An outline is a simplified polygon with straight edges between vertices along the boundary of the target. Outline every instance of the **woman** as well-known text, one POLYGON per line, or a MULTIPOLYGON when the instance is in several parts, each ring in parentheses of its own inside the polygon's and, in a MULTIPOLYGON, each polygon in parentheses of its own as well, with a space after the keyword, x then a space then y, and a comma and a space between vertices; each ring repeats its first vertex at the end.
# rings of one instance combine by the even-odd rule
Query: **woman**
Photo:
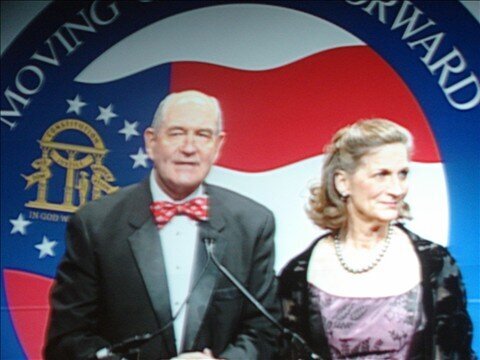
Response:
POLYGON ((318 239, 304 252, 292 260, 283 271, 280 280, 280 295, 283 301, 286 324, 305 338, 312 350, 325 359, 470 359, 476 357, 471 349, 472 325, 466 309, 465 291, 458 268, 447 250, 441 246, 423 239, 406 229, 398 222, 409 217, 409 208, 404 200, 408 190, 409 157, 412 151, 412 136, 406 129, 388 120, 375 119, 362 121, 342 129, 336 133, 327 151, 320 186, 312 188, 308 211, 315 224, 331 231, 318 239))

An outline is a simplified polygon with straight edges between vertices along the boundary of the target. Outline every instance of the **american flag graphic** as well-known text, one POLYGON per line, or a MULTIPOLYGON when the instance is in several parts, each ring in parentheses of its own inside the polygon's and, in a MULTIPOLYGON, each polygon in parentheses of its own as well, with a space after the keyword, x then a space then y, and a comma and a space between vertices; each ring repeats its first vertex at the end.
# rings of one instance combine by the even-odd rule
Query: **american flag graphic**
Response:
MULTIPOLYGON (((378 117, 391 119, 408 128, 416 138, 408 198, 414 217, 406 226, 422 236, 449 247, 463 270, 469 298, 469 307, 476 329, 479 324, 480 177, 478 163, 480 151, 480 119, 478 107, 463 112, 452 108, 438 88, 437 81, 407 44, 374 16, 346 2, 265 2, 261 3, 157 2, 119 2, 111 7, 88 1, 73 3, 54 2, 41 13, 2 56, 2 118, 16 122, 15 128, 2 122, 2 215, 2 359, 40 359, 49 309, 48 294, 56 268, 64 250, 64 230, 71 208, 64 207, 67 198, 73 209, 90 200, 101 194, 143 179, 152 168, 145 153, 142 134, 149 125, 158 102, 169 93, 194 88, 217 97, 222 105, 227 135, 225 146, 207 181, 240 192, 271 208, 277 218, 276 271, 322 232, 304 214, 310 187, 319 180, 325 146, 336 130, 359 119, 378 117), (98 173, 87 167, 102 153, 98 173), (29 101, 28 105, 9 95, 8 88, 29 101), (42 182, 47 184, 44 200, 39 200, 42 182), (63 44, 55 33, 62 34, 72 49, 63 44), (74 162, 67 161, 74 148, 78 153, 74 162), (70 23, 83 24, 83 30, 66 25, 70 23), (15 105, 22 116, 11 116, 15 105), (92 179, 95 174, 104 176, 96 182, 92 179), (68 144, 66 149, 50 143, 68 144), (47 134, 56 134, 47 144, 47 134)), ((480 41, 478 22, 472 34, 464 35, 461 23, 445 20, 455 10, 467 25, 475 21, 456 1, 448 2, 441 8, 418 0, 411 4, 436 19, 467 56, 480 41)), ((467 57, 473 73, 479 74, 479 58, 467 57)), ((474 345, 479 352, 478 330, 474 345)))

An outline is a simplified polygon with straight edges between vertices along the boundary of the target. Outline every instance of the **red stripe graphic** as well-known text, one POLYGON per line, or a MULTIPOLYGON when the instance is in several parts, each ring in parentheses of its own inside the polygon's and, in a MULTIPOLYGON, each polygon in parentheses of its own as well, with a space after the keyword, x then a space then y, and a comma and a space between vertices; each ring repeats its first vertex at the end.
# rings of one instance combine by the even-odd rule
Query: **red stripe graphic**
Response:
POLYGON ((219 98, 222 104, 228 138, 217 165, 232 169, 250 172, 266 171, 299 161, 323 153, 324 146, 337 129, 360 118, 382 117, 391 119, 409 128, 416 140, 416 149, 413 160, 421 162, 440 162, 440 156, 427 120, 415 98, 403 81, 389 65, 369 47, 359 46, 328 50, 279 68, 265 71, 244 71, 208 64, 192 62, 181 62, 173 64, 171 86, 173 92, 191 88, 202 90, 219 98))
POLYGON ((4 270, 4 279, 5 289, 11 317, 16 331, 28 359, 42 359, 42 351, 49 312, 48 294, 53 283, 52 279, 31 273, 14 270, 4 270))
MULTIPOLYGON (((361 46, 328 50, 279 68, 265 71, 253 71, 237 70, 215 65, 192 62, 176 63, 172 65, 172 91, 196 88, 218 97, 222 104, 228 138, 218 165, 246 172, 258 172, 280 168, 323 153, 323 147, 337 129, 360 118, 375 117, 385 117, 396 121, 410 129, 416 138, 416 150, 413 160, 420 162, 439 162, 440 158, 435 141, 426 119, 416 100, 402 80, 389 65, 368 47, 361 46)), ((5 270, 4 275, 5 289, 13 324, 29 360, 41 358, 41 351, 49 311, 48 294, 53 280, 37 275, 21 271, 5 270)), ((275 211, 277 219, 282 219, 283 209, 272 203, 271 208, 275 211)), ((299 225, 288 223, 289 228, 299 225)), ((279 228, 287 222, 281 220, 279 228)), ((294 190, 295 200, 299 190, 294 190)))

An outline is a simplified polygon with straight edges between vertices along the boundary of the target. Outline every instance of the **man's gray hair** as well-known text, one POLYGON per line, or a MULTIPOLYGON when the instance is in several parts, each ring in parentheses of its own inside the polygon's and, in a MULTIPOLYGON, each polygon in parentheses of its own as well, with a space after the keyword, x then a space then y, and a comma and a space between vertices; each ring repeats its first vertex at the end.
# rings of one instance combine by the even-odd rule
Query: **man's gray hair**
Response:
POLYGON ((211 106, 216 110, 217 116, 217 134, 223 131, 223 117, 222 112, 219 101, 214 97, 201 92, 196 90, 186 90, 184 91, 170 94, 161 101, 154 115, 153 120, 151 126, 156 129, 158 129, 163 121, 164 120, 165 112, 169 105, 173 103, 179 104, 189 102, 194 102, 199 104, 203 104, 211 106))

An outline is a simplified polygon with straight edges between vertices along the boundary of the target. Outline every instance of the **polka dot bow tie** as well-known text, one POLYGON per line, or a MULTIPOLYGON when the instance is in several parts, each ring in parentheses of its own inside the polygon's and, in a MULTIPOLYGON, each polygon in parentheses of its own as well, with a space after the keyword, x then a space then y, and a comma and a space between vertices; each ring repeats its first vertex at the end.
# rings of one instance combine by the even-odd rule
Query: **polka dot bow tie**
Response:
POLYGON ((154 216, 155 221, 158 228, 161 228, 167 224, 171 219, 173 217, 177 215, 188 215, 191 219, 199 221, 204 221, 208 219, 208 197, 198 197, 183 203, 174 203, 166 201, 158 201, 154 202, 149 206, 154 216))

